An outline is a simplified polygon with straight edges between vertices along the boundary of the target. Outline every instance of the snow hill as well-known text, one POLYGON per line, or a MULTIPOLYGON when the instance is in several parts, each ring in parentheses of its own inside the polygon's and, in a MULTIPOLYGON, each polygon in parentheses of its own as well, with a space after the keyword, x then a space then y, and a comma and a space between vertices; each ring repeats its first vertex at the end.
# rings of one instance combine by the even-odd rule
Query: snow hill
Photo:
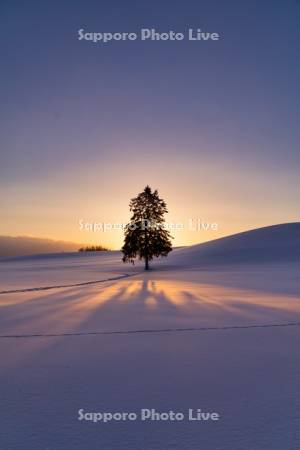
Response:
POLYGON ((203 265, 220 264, 271 263, 300 261, 300 222, 269 226, 236 234, 204 243, 175 250, 168 260, 174 264, 203 265))
POLYGON ((14 237, 8 236, 0 236, 0 257, 10 257, 27 255, 41 253, 66 252, 72 252, 77 251, 82 245, 72 242, 64 241, 60 241, 49 239, 37 238, 25 236, 14 237))
POLYGON ((300 223, 294 223, 257 229, 187 248, 176 249, 166 258, 153 261, 150 272, 143 271, 143 264, 122 264, 121 252, 67 253, 1 259, 0 266, 0 350, 1 422, 0 449, 19 450, 94 450, 98 449, 121 450, 192 450, 196 449, 215 450, 292 450, 300 448, 299 419, 300 364, 299 351, 300 325, 300 282, 299 273, 300 223), (145 408, 153 408, 159 412, 184 412, 185 419, 177 422, 159 421, 114 421, 107 423, 78 420, 78 411, 83 408, 87 412, 138 412, 145 408), (187 417, 189 408, 220 413, 220 421, 190 422, 187 417))

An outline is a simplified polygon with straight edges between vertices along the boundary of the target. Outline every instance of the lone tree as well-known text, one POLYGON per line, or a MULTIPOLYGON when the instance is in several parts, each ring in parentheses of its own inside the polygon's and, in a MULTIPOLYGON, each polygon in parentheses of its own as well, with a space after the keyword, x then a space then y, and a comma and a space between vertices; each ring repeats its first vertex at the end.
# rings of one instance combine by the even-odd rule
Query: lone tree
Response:
POLYGON ((165 227, 165 223, 164 214, 168 212, 165 201, 160 199, 157 190, 152 192, 151 188, 147 185, 141 193, 137 197, 132 199, 129 206, 133 214, 130 220, 130 223, 126 225, 124 244, 122 248, 123 256, 123 262, 130 262, 134 263, 135 258, 143 259, 145 262, 145 270, 149 270, 149 263, 154 257, 167 256, 172 249, 171 236, 169 232, 165 227))

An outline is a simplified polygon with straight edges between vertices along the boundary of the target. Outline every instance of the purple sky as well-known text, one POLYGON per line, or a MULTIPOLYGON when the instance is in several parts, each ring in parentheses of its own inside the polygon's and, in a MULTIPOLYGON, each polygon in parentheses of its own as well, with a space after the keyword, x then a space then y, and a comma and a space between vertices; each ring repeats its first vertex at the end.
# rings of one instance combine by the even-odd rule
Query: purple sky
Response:
POLYGON ((49 2, 2 0, 0 8, 2 62, 0 76, 2 91, 0 178, 2 220, 0 235, 30 235, 87 242, 103 242, 117 248, 123 239, 121 234, 92 234, 78 231, 78 220, 117 221, 128 218, 128 201, 148 183, 158 189, 168 202, 171 220, 182 221, 194 216, 219 224, 219 232, 202 234, 184 232, 175 236, 178 244, 194 243, 241 230, 269 224, 299 220, 299 141, 300 77, 299 44, 300 2, 296 0, 242 1, 234 0, 176 1, 55 1, 49 2), (189 27, 220 33, 221 39, 215 42, 165 41, 93 43, 77 39, 79 28, 96 32, 138 32, 142 28, 155 28, 159 31, 173 30, 186 33, 189 27))

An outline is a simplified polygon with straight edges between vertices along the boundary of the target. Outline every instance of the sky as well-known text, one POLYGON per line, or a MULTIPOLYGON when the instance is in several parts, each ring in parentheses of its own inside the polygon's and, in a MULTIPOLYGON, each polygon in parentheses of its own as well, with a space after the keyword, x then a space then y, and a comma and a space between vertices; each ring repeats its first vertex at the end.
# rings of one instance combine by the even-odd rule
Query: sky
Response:
POLYGON ((106 245, 113 249, 121 248, 123 235, 121 230, 92 232, 81 229, 80 224, 116 224, 128 221, 129 215, 128 202, 148 184, 157 189, 169 207, 168 224, 184 228, 173 232, 175 245, 190 245, 249 229, 272 224, 299 221, 300 109, 299 78, 300 0, 218 0, 114 1, 84 0, 29 1, 2 0, 0 7, 1 94, 0 200, 1 216, 0 235, 32 236, 106 245), (139 34, 141 28, 153 28, 159 32, 177 31, 186 34, 189 28, 219 33, 219 41, 130 41, 92 42, 78 39, 78 29, 88 32, 130 32, 139 34), (189 219, 204 221, 207 229, 189 230, 189 219))

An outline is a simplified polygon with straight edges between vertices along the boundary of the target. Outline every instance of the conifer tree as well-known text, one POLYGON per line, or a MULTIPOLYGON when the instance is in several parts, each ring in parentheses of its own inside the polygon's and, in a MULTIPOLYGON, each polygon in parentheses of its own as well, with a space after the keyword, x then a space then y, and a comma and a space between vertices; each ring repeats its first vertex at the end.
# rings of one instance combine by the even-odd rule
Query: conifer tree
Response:
POLYGON ((133 262, 137 258, 145 260, 145 270, 149 270, 149 263, 154 257, 167 256, 172 249, 171 237, 169 232, 165 226, 164 214, 168 212, 165 201, 159 198, 157 189, 152 192, 151 188, 147 185, 141 193, 137 197, 132 199, 130 203, 130 211, 133 213, 129 224, 126 225, 124 244, 122 248, 123 256, 123 262, 133 262))

